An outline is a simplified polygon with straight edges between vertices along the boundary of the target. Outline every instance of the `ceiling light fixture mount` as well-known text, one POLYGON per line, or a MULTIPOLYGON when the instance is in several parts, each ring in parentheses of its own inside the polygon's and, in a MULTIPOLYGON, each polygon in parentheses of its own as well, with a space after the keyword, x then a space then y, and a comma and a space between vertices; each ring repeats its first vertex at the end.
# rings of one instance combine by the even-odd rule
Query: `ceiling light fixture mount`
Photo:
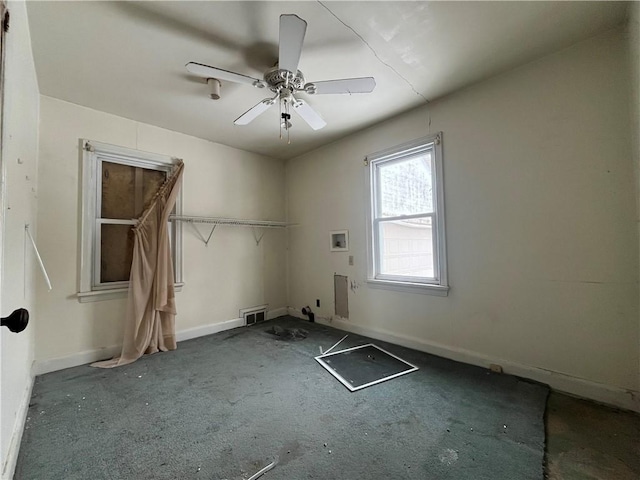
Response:
POLYGON ((233 122, 237 125, 246 125, 270 108, 278 101, 281 110, 280 126, 288 132, 292 125, 290 111, 291 107, 313 130, 318 130, 327 125, 322 118, 310 105, 303 100, 295 97, 295 94, 301 93, 314 95, 319 94, 341 94, 370 93, 375 89, 376 83, 373 77, 352 78, 306 83, 304 76, 298 67, 307 26, 306 21, 293 14, 282 14, 280 19, 279 58, 278 63, 264 73, 262 80, 245 75, 198 63, 190 62, 185 66, 189 72, 218 82, 217 91, 217 98, 214 98, 214 86, 209 83, 211 90, 211 98, 218 99, 220 80, 250 85, 257 88, 268 88, 276 95, 272 98, 266 98, 248 110, 233 122))
POLYGON ((219 80, 215 78, 208 78, 207 81, 208 86, 209 84, 210 92, 210 97, 212 100, 216 100, 220 99, 220 92, 221 84, 220 80, 219 80))

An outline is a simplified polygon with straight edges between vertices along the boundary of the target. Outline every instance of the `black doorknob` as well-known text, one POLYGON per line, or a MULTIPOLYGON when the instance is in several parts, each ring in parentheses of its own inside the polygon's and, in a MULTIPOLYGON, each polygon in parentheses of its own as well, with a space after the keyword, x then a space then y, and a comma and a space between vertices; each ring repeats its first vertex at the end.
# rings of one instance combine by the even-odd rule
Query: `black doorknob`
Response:
POLYGON ((11 332, 18 333, 22 331, 27 327, 29 319, 29 314, 27 310, 23 308, 18 308, 7 317, 1 318, 1 326, 6 326, 11 332))

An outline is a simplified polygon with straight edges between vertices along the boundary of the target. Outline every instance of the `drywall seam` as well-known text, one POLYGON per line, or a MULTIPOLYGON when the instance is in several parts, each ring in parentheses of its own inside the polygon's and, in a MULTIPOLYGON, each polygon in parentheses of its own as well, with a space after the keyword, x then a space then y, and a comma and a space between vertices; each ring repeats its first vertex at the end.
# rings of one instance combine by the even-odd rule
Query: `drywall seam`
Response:
MULTIPOLYGON (((467 350, 448 347, 443 345, 394 334, 387 331, 365 327, 337 318, 331 319, 315 316, 318 323, 329 325, 342 330, 362 335, 453 360, 469 364, 488 368, 490 364, 498 364, 502 366, 505 373, 514 375, 543 383, 556 390, 624 409, 640 412, 640 392, 595 382, 564 374, 488 356, 467 350)), ((305 318, 299 310, 289 307, 289 314, 298 318, 305 318)))
POLYGON ((29 405, 34 382, 34 377, 32 374, 25 389, 23 397, 16 415, 7 456, 2 473, 2 480, 9 480, 13 479, 23 434, 25 428, 29 405))
POLYGON ((426 104, 430 100, 417 90, 413 83, 412 83, 395 68, 389 63, 382 59, 369 42, 351 26, 344 21, 333 11, 321 1, 317 2, 323 7, 343 25, 354 33, 374 55, 378 61, 387 67, 399 77, 411 88, 414 93, 422 98, 426 104))
MULTIPOLYGON (((33 371, 34 376, 52 372, 111 358, 119 354, 121 350, 121 345, 112 345, 112 346, 84 351, 66 356, 43 360, 34 362, 33 371)), ((179 331, 176 334, 177 342, 180 342, 204 336, 239 327, 244 326, 244 319, 240 318, 233 319, 179 331)), ((286 307, 267 311, 267 319, 270 319, 285 315, 289 312, 286 307)))

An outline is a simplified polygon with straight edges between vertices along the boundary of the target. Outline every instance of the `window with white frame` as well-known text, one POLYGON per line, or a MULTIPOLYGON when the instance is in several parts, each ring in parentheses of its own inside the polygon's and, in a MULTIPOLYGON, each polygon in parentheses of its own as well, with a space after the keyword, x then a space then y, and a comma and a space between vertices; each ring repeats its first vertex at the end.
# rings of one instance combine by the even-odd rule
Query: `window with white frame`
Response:
MULTIPOLYGON (((104 144, 98 142, 83 140, 82 237, 79 298, 81 302, 99 300, 126 296, 132 260, 134 238, 132 228, 157 191, 167 178, 175 163, 175 158, 104 144)), ((181 232, 179 222, 169 222, 167 226, 171 243, 176 283, 180 287, 182 280, 182 265, 181 232)), ((174 213, 179 214, 181 210, 181 196, 179 194, 174 213)))
POLYGON ((367 156, 370 199, 370 209, 367 229, 369 252, 368 281, 375 286, 443 295, 447 295, 448 289, 444 213, 442 149, 442 134, 440 133, 367 156))

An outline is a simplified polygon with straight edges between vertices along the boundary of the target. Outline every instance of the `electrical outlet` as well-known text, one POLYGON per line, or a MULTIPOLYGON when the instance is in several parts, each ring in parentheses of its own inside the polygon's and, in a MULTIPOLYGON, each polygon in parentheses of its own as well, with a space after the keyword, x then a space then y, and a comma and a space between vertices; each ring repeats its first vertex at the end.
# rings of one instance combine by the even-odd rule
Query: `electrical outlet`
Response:
POLYGON ((502 366, 497 364, 490 364, 490 370, 493 372, 498 373, 502 373, 503 371, 502 366))
POLYGON ((316 299, 316 307, 320 307, 320 299, 316 299))
POLYGON ((350 266, 353 266, 354 264, 354 257, 353 255, 349 255, 348 261, 350 266))

